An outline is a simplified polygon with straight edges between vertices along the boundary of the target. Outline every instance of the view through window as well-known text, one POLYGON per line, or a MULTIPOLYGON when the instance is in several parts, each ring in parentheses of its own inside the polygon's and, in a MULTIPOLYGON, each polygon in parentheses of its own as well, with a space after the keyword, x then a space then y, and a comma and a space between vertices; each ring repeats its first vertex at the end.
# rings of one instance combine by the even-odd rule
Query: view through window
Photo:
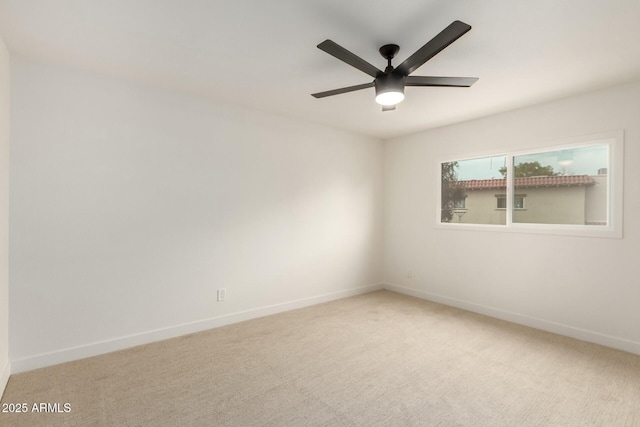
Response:
POLYGON ((595 225, 607 225, 608 187, 608 171, 609 157, 607 144, 555 151, 551 151, 513 157, 515 191, 527 191, 527 202, 526 209, 513 211, 513 223, 520 223, 595 225))
POLYGON ((496 156, 441 163, 441 222, 447 222, 481 224, 506 224, 505 205, 500 208, 500 196, 504 202, 506 195, 506 176, 499 171, 506 170, 506 156, 496 156), (462 205, 459 200, 465 200, 462 205))
POLYGON ((555 150, 539 151, 523 154, 494 156, 452 161, 441 163, 441 197, 440 222, 445 223, 509 225, 514 224, 548 224, 594 226, 609 225, 610 187, 610 144, 602 143, 555 150), (511 203, 507 203, 507 194, 514 194, 511 203))

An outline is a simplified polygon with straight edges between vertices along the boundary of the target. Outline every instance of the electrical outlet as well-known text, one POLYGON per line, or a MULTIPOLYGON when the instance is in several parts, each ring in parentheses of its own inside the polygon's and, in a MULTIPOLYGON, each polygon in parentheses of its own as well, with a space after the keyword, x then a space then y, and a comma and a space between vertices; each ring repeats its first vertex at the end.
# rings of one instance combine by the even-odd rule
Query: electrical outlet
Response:
POLYGON ((407 273, 407 277, 409 278, 413 278, 413 270, 411 269, 409 269, 407 273))
POLYGON ((222 288, 217 290, 217 300, 218 302, 222 302, 226 300, 226 289, 224 288, 222 288))

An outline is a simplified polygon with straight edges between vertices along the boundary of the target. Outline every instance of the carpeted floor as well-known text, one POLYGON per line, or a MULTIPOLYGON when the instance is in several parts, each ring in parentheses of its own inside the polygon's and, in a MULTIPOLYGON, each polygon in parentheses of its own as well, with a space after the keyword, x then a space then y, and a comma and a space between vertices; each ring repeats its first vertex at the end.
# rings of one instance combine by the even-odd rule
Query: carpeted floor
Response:
POLYGON ((29 413, 12 414, 0 413, 0 425, 7 426, 191 426, 397 426, 640 426, 640 356, 527 328, 384 290, 82 360, 11 376, 2 403, 28 403, 29 413), (68 402, 71 412, 51 413, 30 412, 34 403, 58 403, 62 412, 68 402))

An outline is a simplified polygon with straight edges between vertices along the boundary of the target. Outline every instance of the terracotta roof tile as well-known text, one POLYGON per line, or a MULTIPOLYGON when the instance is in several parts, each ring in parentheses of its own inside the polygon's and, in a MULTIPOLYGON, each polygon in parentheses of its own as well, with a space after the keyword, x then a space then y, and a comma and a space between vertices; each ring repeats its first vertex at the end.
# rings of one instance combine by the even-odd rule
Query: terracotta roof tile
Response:
MULTIPOLYGON (((571 175, 567 176, 548 176, 526 177, 515 178, 515 188, 573 186, 595 185, 595 180, 587 175, 571 175)), ((482 180, 473 180, 459 181, 463 188, 470 190, 501 189, 506 188, 506 179, 486 179, 482 180)))

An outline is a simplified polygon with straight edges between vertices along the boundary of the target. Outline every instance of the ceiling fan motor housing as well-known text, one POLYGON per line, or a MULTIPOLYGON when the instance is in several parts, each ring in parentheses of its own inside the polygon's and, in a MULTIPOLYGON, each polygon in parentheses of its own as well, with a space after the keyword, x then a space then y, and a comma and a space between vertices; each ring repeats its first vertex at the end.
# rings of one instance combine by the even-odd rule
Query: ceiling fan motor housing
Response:
POLYGON ((399 74, 391 72, 393 73, 383 74, 376 78, 374 84, 375 84, 376 100, 380 105, 394 105, 403 100, 404 98, 404 89, 405 77, 399 74))

